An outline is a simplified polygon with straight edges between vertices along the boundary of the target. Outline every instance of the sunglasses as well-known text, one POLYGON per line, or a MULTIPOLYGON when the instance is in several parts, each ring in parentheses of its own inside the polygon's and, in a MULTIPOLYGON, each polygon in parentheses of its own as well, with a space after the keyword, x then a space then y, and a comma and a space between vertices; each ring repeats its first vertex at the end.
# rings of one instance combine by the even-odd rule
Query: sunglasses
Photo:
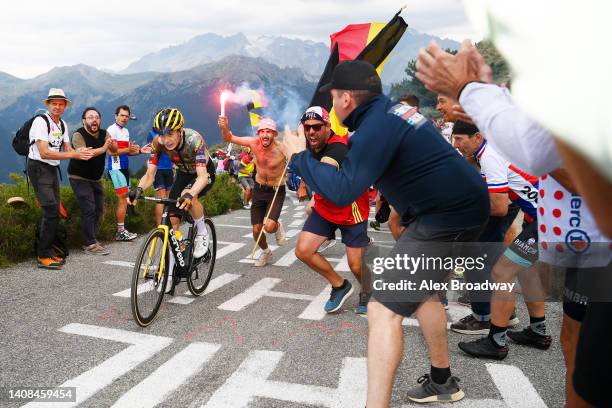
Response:
POLYGON ((323 126, 325 126, 325 124, 321 124, 311 125, 305 124, 303 125, 305 133, 306 132, 309 132, 311 129, 315 131, 316 132, 320 131, 323 126))

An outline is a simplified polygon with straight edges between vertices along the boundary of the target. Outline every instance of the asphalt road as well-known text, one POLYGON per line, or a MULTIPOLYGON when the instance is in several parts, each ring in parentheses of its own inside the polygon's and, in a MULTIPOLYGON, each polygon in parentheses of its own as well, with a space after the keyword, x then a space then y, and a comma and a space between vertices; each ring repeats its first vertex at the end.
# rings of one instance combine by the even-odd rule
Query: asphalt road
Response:
MULTIPOLYGON (((247 209, 216 217, 219 254, 209 293, 196 299, 190 296, 184 283, 178 287, 177 297, 166 299, 155 323, 142 330, 132 320, 129 303, 131 265, 143 240, 110 244, 110 256, 91 256, 75 249, 63 271, 37 270, 34 260, 0 271, 0 387, 77 387, 76 402, 28 404, 42 407, 61 406, 104 407, 108 406, 221 407, 363 407, 365 399, 367 319, 354 313, 358 295, 348 300, 340 313, 326 315, 320 311, 328 293, 327 283, 293 256, 296 238, 305 218, 303 206, 288 195, 282 219, 291 238, 286 246, 275 249, 272 265, 256 269, 245 259, 253 248, 247 209)), ((564 368, 559 343, 561 305, 547 304, 547 324, 555 340, 550 350, 544 352, 510 344, 511 354, 501 363, 470 358, 457 349, 456 343, 471 336, 449 333, 452 369, 466 392, 466 399, 454 407, 559 407, 563 406, 564 368)), ((408 407, 404 391, 415 384, 418 377, 430 370, 423 338, 412 320, 405 323, 405 353, 393 391, 392 407, 408 407)), ((343 275, 350 277, 344 254, 344 246, 339 243, 323 252, 343 275)), ((388 231, 370 232, 382 254, 393 241, 388 231)), ((468 313, 468 309, 451 302, 450 316, 456 320, 468 313)), ((24 402, 10 401, 5 388, 0 403, 2 407, 23 406, 24 402)), ((524 305, 517 301, 519 319, 529 321, 524 305)))

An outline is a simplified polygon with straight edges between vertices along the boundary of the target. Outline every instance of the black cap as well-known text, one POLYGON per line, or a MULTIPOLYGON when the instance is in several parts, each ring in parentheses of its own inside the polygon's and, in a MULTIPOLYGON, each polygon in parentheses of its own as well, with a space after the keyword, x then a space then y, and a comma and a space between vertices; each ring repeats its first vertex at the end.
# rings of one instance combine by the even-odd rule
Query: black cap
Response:
POLYGON ((319 92, 326 92, 332 89, 351 90, 367 90, 378 94, 382 94, 382 86, 380 77, 373 66, 367 62, 359 60, 351 60, 339 63, 335 68, 332 74, 332 79, 330 83, 326 84, 319 88, 319 92))
POLYGON ((477 134, 475 133, 479 133, 479 129, 474 125, 459 120, 454 123, 452 134, 455 135, 467 135, 471 136, 477 134))

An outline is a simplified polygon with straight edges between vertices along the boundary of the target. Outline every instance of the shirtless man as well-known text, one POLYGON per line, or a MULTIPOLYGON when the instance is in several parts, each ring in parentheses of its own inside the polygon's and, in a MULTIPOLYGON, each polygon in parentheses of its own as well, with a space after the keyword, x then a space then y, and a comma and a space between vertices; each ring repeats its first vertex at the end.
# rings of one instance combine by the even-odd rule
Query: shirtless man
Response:
MULTIPOLYGON (((257 137, 238 137, 232 134, 229 128, 229 120, 225 117, 219 117, 218 124, 222 131, 224 140, 235 144, 250 147, 254 155, 257 170, 253 192, 250 212, 254 239, 258 240, 262 227, 266 233, 275 233, 277 245, 285 245, 287 241, 282 224, 279 219, 286 193, 284 182, 279 183, 287 162, 284 145, 275 140, 277 133, 275 121, 268 118, 261 119, 257 132, 257 137), (274 200, 275 189, 280 184, 278 192, 274 200), (270 208, 271 210, 268 218, 264 219, 270 208)), ((265 234, 261 234, 258 244, 263 252, 255 262, 255 266, 260 267, 265 266, 272 258, 272 253, 267 244, 265 234)))

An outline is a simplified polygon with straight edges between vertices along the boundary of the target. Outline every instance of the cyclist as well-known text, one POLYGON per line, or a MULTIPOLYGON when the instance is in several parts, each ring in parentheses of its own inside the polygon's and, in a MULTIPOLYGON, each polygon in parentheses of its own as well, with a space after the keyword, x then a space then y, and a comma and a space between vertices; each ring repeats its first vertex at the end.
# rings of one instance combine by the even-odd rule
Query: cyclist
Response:
MULTIPOLYGON (((146 188, 153 184, 155 177, 159 160, 162 153, 166 153, 176 166, 176 176, 169 194, 169 199, 178 199, 177 208, 183 210, 189 210, 197 230, 194 246, 194 257, 199 258, 205 255, 208 248, 208 234, 205 226, 203 205, 197 200, 198 196, 203 196, 212 185, 215 171, 210 168, 212 161, 208 160, 209 156, 204 138, 195 130, 183 127, 184 117, 177 108, 164 108, 155 115, 152 129, 158 136, 152 140, 150 157, 147 162, 147 172, 141 179, 137 187, 129 192, 129 201, 132 206, 146 188)), ((171 219, 174 226, 178 225, 177 213, 171 211, 171 219)))

